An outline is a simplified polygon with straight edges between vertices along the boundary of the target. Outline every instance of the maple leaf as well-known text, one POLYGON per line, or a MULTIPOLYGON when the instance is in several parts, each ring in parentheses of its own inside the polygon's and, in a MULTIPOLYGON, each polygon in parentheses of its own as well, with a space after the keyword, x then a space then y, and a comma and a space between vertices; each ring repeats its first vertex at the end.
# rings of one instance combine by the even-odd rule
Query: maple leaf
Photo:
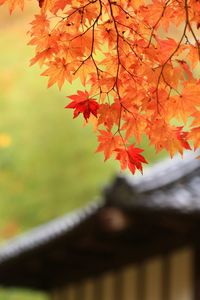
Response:
POLYGON ((154 26, 158 23, 157 22, 162 15, 163 14, 164 6, 164 1, 154 0, 153 0, 151 4, 149 6, 145 6, 141 9, 143 9, 143 15, 146 21, 149 25, 154 26))
POLYGON ((172 158, 176 152, 178 152, 182 155, 184 149, 191 150, 190 146, 187 140, 189 137, 187 132, 182 131, 183 126, 179 127, 176 127, 169 124, 164 121, 160 118, 156 118, 154 122, 151 127, 148 128, 149 131, 148 136, 152 145, 155 145, 156 151, 159 152, 164 149, 166 149, 169 153, 172 158))
POLYGON ((193 75, 190 69, 189 68, 189 67, 186 61, 182 60, 177 60, 180 65, 184 71, 188 79, 189 80, 193 81, 193 75))
POLYGON ((169 99, 172 103, 172 106, 168 101, 167 105, 168 113, 170 116, 170 118, 175 117, 179 120, 184 121, 184 123, 186 123, 189 117, 196 111, 196 106, 197 108, 200 104, 199 95, 200 97, 200 85, 193 82, 192 83, 188 82, 189 83, 186 83, 180 95, 173 96, 169 99))
POLYGON ((109 21, 105 22, 105 23, 101 25, 101 29, 100 33, 102 41, 103 42, 105 43, 105 40, 108 44, 109 48, 111 48, 115 45, 116 37, 116 31, 115 31, 113 22, 109 21))
POLYGON ((199 62, 198 46, 194 47, 196 46, 191 45, 189 49, 189 52, 187 56, 189 59, 192 69, 194 69, 199 62))
POLYGON ((107 103, 103 104, 101 104, 99 108, 98 115, 99 113, 98 120, 98 125, 103 124, 104 124, 105 128, 109 131, 111 130, 114 125, 118 123, 119 117, 119 105, 118 103, 114 103, 110 105, 107 103))
POLYGON ((191 124, 192 127, 199 127, 200 125, 200 110, 196 110, 192 115, 193 119, 194 118, 191 124))
POLYGON ((41 9, 42 13, 44 13, 48 10, 51 11, 54 6, 55 2, 54 0, 39 0, 39 6, 41 9))
POLYGON ((122 142, 121 137, 117 135, 113 135, 111 131, 99 130, 100 134, 98 137, 99 145, 97 149, 96 148, 96 152, 104 152, 105 161, 111 157, 111 156, 117 148, 121 148, 121 144, 122 142))
POLYGON ((54 4, 51 10, 53 12, 51 13, 58 14, 56 13, 60 10, 63 11, 66 6, 66 5, 71 3, 71 0, 56 0, 54 3, 54 4))
POLYGON ((3 5, 4 3, 8 3, 9 11, 11 15, 18 6, 22 11, 24 7, 24 0, 0 0, 0 5, 3 5))
POLYGON ((194 150, 196 150, 199 146, 200 148, 200 125, 199 127, 195 127, 191 129, 191 131, 188 135, 188 139, 189 137, 190 141, 191 139, 194 145, 194 150))
POLYGON ((182 131, 183 127, 184 126, 179 126, 181 127, 177 127, 176 132, 177 138, 180 142, 182 145, 184 149, 191 150, 191 148, 187 140, 188 138, 188 132, 182 131))
POLYGON ((68 104, 65 108, 70 108, 75 109, 74 112, 74 118, 78 117, 79 114, 82 113, 86 121, 87 121, 90 116, 90 114, 93 114, 96 118, 97 116, 97 112, 99 108, 99 105, 94 98, 89 98, 89 95, 87 91, 84 92, 79 90, 76 95, 67 96, 72 100, 74 100, 68 104))
POLYGON ((122 127, 122 130, 125 130, 126 134, 125 136, 126 138, 127 139, 131 137, 135 137, 137 143, 139 143, 141 142, 142 134, 140 133, 144 132, 147 125, 143 116, 139 115, 135 115, 135 116, 133 119, 129 114, 125 120, 125 121, 122 127))
POLYGON ((74 75, 74 79, 79 78, 81 81, 83 85, 84 86, 85 86, 87 82, 88 74, 89 74, 95 71, 95 67, 91 59, 86 60, 83 64, 81 62, 81 66, 79 65, 78 69, 73 73, 75 73, 74 75))
POLYGON ((51 59, 52 58, 54 53, 55 53, 55 50, 53 48, 49 48, 47 49, 46 49, 42 51, 37 53, 35 57, 31 59, 30 63, 30 67, 31 66, 38 62, 40 66, 42 66, 45 60, 51 59))
POLYGON ((142 174, 143 172, 142 163, 148 164, 144 157, 140 154, 143 150, 139 148, 135 148, 134 145, 130 145, 127 149, 116 149, 115 151, 117 152, 116 159, 117 160, 119 160, 121 167, 122 170, 124 170, 128 167, 132 174, 134 174, 137 168, 142 174))
POLYGON ((162 56, 159 56, 159 60, 163 63, 165 63, 165 62, 168 58, 171 53, 175 50, 177 46, 177 42, 173 39, 171 38, 167 38, 169 39, 163 40, 158 38, 156 39, 158 44, 158 45, 160 49, 160 51, 158 52, 162 53, 162 56))
POLYGON ((69 74, 71 70, 71 66, 72 67, 70 63, 66 63, 65 59, 60 59, 58 58, 54 61, 49 62, 49 68, 42 73, 41 75, 44 76, 49 76, 48 87, 52 86, 53 84, 57 83, 57 84, 60 90, 61 89, 65 81, 65 79, 69 79, 69 74))
POLYGON ((128 0, 124 1, 123 2, 127 5, 132 9, 132 8, 137 9, 142 5, 143 5, 142 1, 140 0, 131 0, 127 1, 128 0))
MULTIPOLYGON (((34 16, 34 20, 30 23, 32 27, 31 26, 31 30, 28 33, 32 36, 41 36, 43 33, 48 32, 50 24, 50 23, 46 15, 44 14, 39 14, 41 15, 36 15, 34 16)), ((30 42, 29 43, 30 45, 30 42)))

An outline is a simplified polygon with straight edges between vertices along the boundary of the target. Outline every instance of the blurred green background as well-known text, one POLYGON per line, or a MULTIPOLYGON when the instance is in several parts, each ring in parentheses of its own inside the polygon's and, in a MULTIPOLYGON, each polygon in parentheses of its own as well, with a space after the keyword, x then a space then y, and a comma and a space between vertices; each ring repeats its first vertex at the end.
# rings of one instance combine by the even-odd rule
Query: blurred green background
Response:
MULTIPOLYGON (((114 176, 114 173, 119 172, 118 165, 113 161, 104 163, 102 154, 94 154, 97 144, 91 127, 83 127, 83 119, 72 120, 72 111, 64 109, 67 100, 65 96, 70 94, 81 88, 78 81, 72 86, 66 86, 61 93, 57 88, 46 89, 47 79, 39 76, 41 72, 38 66, 29 67, 29 61, 33 54, 33 49, 26 45, 28 41, 26 34, 28 26, 37 7, 29 7, 23 13, 17 12, 10 17, 6 8, 0 6, 0 46, 1 50, 0 61, 0 109, 1 113, 0 130, 0 242, 3 243, 8 239, 24 231, 58 216, 62 215, 71 210, 82 206, 94 199, 100 192, 103 185, 114 176)), ((0 288, 0 300, 43 300, 47 299, 46 295, 30 291, 8 290, 0 288)), ((145 154, 148 160, 155 161, 155 155, 144 139, 145 154)))

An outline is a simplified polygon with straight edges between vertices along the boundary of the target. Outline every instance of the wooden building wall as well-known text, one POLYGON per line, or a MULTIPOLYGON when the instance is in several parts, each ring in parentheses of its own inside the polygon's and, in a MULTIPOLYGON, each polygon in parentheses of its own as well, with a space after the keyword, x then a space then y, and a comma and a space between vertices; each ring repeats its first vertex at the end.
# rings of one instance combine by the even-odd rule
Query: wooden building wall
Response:
POLYGON ((194 300, 194 296, 193 261, 193 251, 190 249, 183 249, 164 257, 157 257, 138 265, 131 265, 115 272, 104 274, 98 278, 92 279, 92 278, 79 283, 79 284, 67 286, 57 290, 53 291, 52 300, 194 300))

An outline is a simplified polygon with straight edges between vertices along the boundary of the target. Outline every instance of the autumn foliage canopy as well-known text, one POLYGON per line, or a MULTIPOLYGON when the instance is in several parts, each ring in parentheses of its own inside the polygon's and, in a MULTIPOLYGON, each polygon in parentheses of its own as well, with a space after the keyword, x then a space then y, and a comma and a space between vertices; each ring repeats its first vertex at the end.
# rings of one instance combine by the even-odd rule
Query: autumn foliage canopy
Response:
MULTIPOLYGON (((87 123, 94 122, 99 144, 96 152, 103 152, 106 160, 113 156, 120 162, 122 170, 129 168, 133 174, 137 168, 142 172, 142 164, 147 162, 141 153, 140 143, 143 135, 148 137, 150 145, 154 146, 157 152, 166 149, 171 157, 177 152, 183 154, 184 149, 195 150, 200 146, 200 70, 199 66, 200 52, 200 0, 39 0, 39 11, 31 24, 29 44, 35 47, 35 56, 31 61, 31 65, 36 63, 44 69, 42 75, 48 77, 48 88, 56 83, 59 89, 64 88, 65 81, 71 83, 80 78, 83 88, 73 95, 68 96, 69 101, 65 108, 72 109, 74 118, 82 116, 87 123)), ((1 5, 7 1, 11 13, 17 6, 24 8, 23 0, 0 0, 1 5)))

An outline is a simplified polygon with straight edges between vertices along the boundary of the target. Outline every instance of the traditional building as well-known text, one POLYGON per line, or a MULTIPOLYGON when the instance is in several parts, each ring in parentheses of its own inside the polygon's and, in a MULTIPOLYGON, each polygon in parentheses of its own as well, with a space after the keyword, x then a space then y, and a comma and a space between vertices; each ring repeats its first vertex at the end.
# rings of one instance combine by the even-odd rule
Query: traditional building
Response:
POLYGON ((24 287, 47 291, 53 300, 200 300, 200 161, 190 156, 186 156, 184 160, 178 158, 172 161, 163 162, 146 171, 144 176, 138 177, 119 176, 112 184, 107 186, 101 198, 87 207, 69 214, 37 228, 10 241, 0 248, 0 282, 2 286, 24 287))

